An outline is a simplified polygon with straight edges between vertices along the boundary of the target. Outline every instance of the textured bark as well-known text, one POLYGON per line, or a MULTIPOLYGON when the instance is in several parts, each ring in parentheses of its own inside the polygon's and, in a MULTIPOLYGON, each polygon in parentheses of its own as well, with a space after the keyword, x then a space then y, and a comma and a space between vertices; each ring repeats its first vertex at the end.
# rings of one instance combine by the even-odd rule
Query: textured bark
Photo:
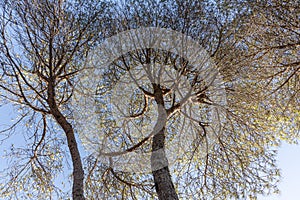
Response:
POLYGON ((165 137, 164 132, 164 127, 162 130, 153 137, 152 146, 151 165, 153 170, 152 173, 154 178, 155 188, 157 193, 160 200, 175 200, 179 199, 172 181, 168 165, 167 158, 165 154, 164 147, 164 141, 165 137), (158 152, 160 153, 155 153, 158 152))
POLYGON ((72 126, 67 120, 65 116, 61 113, 55 101, 55 93, 53 85, 55 84, 50 82, 48 85, 48 103, 50 107, 50 111, 51 113, 54 117, 57 122, 61 127, 65 133, 67 138, 68 147, 70 152, 73 166, 73 177, 72 196, 73 200, 83 200, 85 199, 84 194, 84 172, 82 164, 81 158, 76 140, 73 127, 72 126))
POLYGON ((154 88, 154 94, 156 102, 158 106, 158 120, 154 128, 155 134, 152 141, 152 148, 151 161, 152 173, 154 178, 155 188, 158 195, 159 200, 175 200, 179 199, 174 186, 169 170, 167 157, 165 153, 165 126, 167 119, 167 113, 164 107, 164 103, 162 91, 159 85, 153 84, 154 88))

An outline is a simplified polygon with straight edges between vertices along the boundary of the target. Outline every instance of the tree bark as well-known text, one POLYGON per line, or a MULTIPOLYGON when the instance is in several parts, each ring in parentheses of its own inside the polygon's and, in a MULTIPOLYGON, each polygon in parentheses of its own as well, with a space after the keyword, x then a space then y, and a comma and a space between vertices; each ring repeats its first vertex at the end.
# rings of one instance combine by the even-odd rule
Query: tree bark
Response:
POLYGON ((155 133, 154 134, 152 142, 151 164, 152 172, 154 178, 155 188, 158 195, 159 200, 177 200, 179 199, 174 186, 169 170, 167 157, 165 153, 165 126, 167 119, 167 113, 164 107, 164 103, 162 91, 159 85, 153 84, 155 100, 158 106, 158 120, 154 128, 155 133))
POLYGON ((85 200, 84 193, 84 172, 82 164, 81 158, 76 140, 73 127, 72 126, 67 120, 65 116, 61 113, 56 103, 55 98, 54 84, 50 82, 48 85, 48 102, 50 109, 51 114, 52 114, 57 122, 61 127, 65 133, 65 134, 67 138, 67 142, 68 146, 71 156, 73 168, 73 177, 72 196, 73 200, 85 200))

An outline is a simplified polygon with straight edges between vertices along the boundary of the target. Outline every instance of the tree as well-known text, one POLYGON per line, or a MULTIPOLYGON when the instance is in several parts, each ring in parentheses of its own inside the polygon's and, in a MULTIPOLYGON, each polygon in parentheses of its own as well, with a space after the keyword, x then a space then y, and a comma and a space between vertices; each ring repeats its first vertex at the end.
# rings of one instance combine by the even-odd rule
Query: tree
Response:
MULTIPOLYGON (((265 92, 273 88, 269 85, 266 89, 262 87, 263 79, 254 73, 250 74, 256 68, 253 64, 259 60, 256 56, 249 58, 250 49, 247 42, 253 26, 249 23, 255 7, 240 0, 241 6, 236 8, 236 2, 232 3, 220 1, 213 2, 163 1, 156 2, 134 1, 120 6, 115 26, 116 33, 126 30, 142 27, 155 27, 170 28, 190 36, 203 45, 213 59, 224 80, 222 84, 227 94, 227 106, 221 105, 216 102, 206 102, 201 97, 208 96, 209 100, 216 94, 208 89, 201 90, 206 86, 200 79, 192 79, 202 72, 192 72, 192 68, 184 58, 156 49, 145 49, 127 52, 116 60, 104 71, 99 70, 102 77, 97 90, 99 96, 97 113, 100 120, 96 133, 88 136, 84 135, 85 143, 100 155, 95 161, 105 163, 105 159, 101 155, 111 157, 106 159, 108 171, 94 170, 101 174, 103 189, 107 181, 115 177, 122 185, 119 192, 112 190, 117 197, 132 198, 151 198, 152 194, 147 195, 147 186, 152 174, 159 199, 195 198, 200 199, 248 198, 256 198, 257 194, 268 192, 277 191, 276 184, 280 173, 276 167, 276 147, 281 142, 276 135, 282 127, 278 127, 277 118, 278 110, 272 96, 265 98, 265 92), (194 80, 192 94, 208 93, 199 97, 199 102, 204 101, 198 109, 205 109, 206 104, 213 103, 222 108, 226 123, 222 127, 222 131, 218 132, 216 142, 208 149, 204 149, 206 157, 202 158, 200 148, 206 146, 205 140, 211 140, 205 132, 212 127, 212 122, 204 125, 201 118, 186 124, 190 132, 199 133, 198 137, 188 142, 195 143, 186 152, 182 151, 183 157, 173 166, 165 165, 164 170, 154 170, 150 173, 124 172, 114 165, 118 162, 116 157, 132 151, 141 152, 156 150, 157 144, 162 150, 173 140, 180 135, 180 119, 192 117, 179 115, 184 113, 183 106, 179 106, 175 113, 164 116, 180 99, 174 97, 178 97, 176 89, 150 80, 151 78, 161 80, 158 72, 172 74, 171 70, 180 77, 186 77, 192 84, 194 80), (139 118, 134 122, 144 127, 142 123, 156 125, 156 121, 149 113, 151 109, 150 100, 146 99, 151 99, 157 107, 162 107, 162 111, 157 110, 159 118, 163 125, 158 133, 137 137, 135 127, 128 128, 128 124, 135 118, 139 118), (112 146, 119 147, 118 151, 108 152, 103 150, 103 140, 112 146), (125 102, 125 106, 120 106, 121 102, 116 103, 107 101, 113 95, 125 102), (112 112, 117 112, 119 116, 123 116, 123 123, 113 118, 109 118, 112 112), (136 88, 131 88, 130 82, 122 82, 123 79, 132 81, 136 88), (146 67, 139 67, 150 64, 154 66, 150 70, 146 67), (149 80, 141 84, 138 80, 149 80), (111 110, 114 105, 119 111, 111 110), (166 65, 168 69, 162 68, 162 64, 166 65), (114 92, 115 88, 123 88, 114 92), (185 75, 182 70, 187 70, 185 75), (198 84, 200 88, 194 88, 198 84), (152 138, 152 143, 148 141, 152 138)), ((92 63, 100 63, 101 57, 91 62, 91 66, 98 68, 92 63)), ((163 152, 160 159, 167 163, 166 159, 167 155, 163 152)), ((287 136, 287 130, 281 130, 281 135, 287 136)), ((126 44, 125 40, 120 37, 121 44, 126 44)), ((289 121, 284 125, 289 126, 294 125, 289 121)), ((134 34, 132 38, 140 38, 134 34)))
MULTIPOLYGON (((103 13, 107 5, 101 2, 97 3, 92 2, 51 0, 35 1, 19 0, 21 1, 6 1, 2 3, 1 18, 1 37, 0 41, 1 49, 0 55, 1 61, 0 73, 2 78, 0 82, 1 92, 1 97, 11 102, 21 110, 19 121, 27 118, 32 127, 29 139, 29 149, 23 149, 20 153, 26 153, 29 161, 18 163, 16 170, 11 179, 11 183, 2 188, 5 194, 10 195, 15 189, 16 181, 20 181, 26 185, 27 181, 35 181, 38 190, 36 194, 40 197, 50 195, 55 186, 53 184, 55 173, 61 170, 63 149, 61 145, 67 142, 68 150, 71 156, 73 181, 72 192, 73 199, 84 199, 84 171, 78 145, 73 126, 69 118, 71 111, 67 108, 74 89, 74 75, 82 69, 82 58, 87 54, 99 37, 98 32, 101 28, 102 21, 107 17, 103 13), (51 130, 51 126, 59 126, 65 135, 58 134, 56 130, 51 130)), ((29 199, 34 191, 27 191, 29 199)), ((13 152, 18 156, 16 148, 13 152)))

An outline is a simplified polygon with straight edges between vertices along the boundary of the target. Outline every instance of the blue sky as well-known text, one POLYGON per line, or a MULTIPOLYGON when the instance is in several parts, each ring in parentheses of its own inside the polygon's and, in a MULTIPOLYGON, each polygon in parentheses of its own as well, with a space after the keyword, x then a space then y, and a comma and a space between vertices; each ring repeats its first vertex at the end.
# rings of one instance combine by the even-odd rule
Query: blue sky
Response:
POLYGON ((257 200, 299 200, 300 194, 300 186, 299 188, 300 182, 300 145, 292 145, 286 144, 284 143, 279 150, 278 161, 279 168, 281 168, 282 178, 279 188, 281 190, 281 194, 276 196, 263 197, 259 197, 259 199, 257 200))
MULTIPOLYGON (((278 189, 282 190, 280 195, 276 195, 266 197, 260 196, 257 200, 299 200, 300 194, 300 186, 299 188, 300 182, 300 145, 292 145, 283 143, 279 151, 278 160, 278 165, 281 170, 282 174, 282 179, 278 189)), ((0 130, 2 130, 4 125, 10 123, 13 118, 15 117, 13 112, 11 106, 4 106, 0 108, 0 130)), ((8 147, 12 143, 19 143, 12 140, 5 143, 7 145, 0 144, 0 170, 4 168, 7 162, 3 158, 3 150, 8 147)), ((0 139, 4 138, 0 134, 0 139)))

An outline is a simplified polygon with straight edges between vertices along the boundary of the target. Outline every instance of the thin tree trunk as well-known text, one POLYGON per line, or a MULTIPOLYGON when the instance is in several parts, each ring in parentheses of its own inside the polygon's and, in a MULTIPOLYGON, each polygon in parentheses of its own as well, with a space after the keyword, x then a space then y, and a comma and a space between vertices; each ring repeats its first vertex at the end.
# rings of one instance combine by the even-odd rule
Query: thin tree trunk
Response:
POLYGON ((174 186, 170 173, 168 165, 168 161, 165 152, 165 126, 167 119, 167 115, 166 111, 164 107, 164 103, 162 91, 159 85, 153 84, 154 88, 154 93, 156 102, 158 106, 158 120, 154 128, 155 134, 153 137, 152 144, 151 165, 153 177, 154 177, 155 188, 158 195, 159 200, 177 200, 179 199, 174 186))
POLYGON ((52 83, 48 83, 48 103, 50 107, 51 114, 52 114, 57 122, 62 128, 66 134, 68 146, 71 156, 73 167, 73 177, 72 196, 73 200, 83 200, 85 199, 84 194, 84 172, 82 164, 81 158, 76 140, 73 127, 72 126, 67 120, 65 116, 59 110, 55 101, 55 95, 54 88, 52 83))

